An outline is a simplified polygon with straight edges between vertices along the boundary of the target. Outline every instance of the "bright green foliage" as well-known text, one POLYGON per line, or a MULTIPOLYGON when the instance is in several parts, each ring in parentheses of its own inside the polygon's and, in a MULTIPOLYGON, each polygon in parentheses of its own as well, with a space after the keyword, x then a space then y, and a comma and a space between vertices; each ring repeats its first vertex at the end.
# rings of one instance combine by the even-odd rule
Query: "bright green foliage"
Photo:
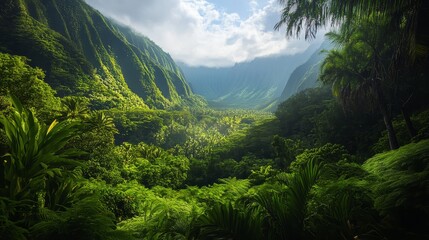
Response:
POLYGON ((61 99, 62 103, 62 107, 60 111, 61 117, 64 120, 68 119, 73 120, 83 120, 87 118, 88 118, 90 110, 89 109, 88 105, 88 101, 86 98, 80 97, 65 97, 61 99))
POLYGON ((101 204, 96 196, 84 190, 79 182, 80 171, 75 167, 83 165, 71 159, 80 155, 78 151, 72 148, 65 148, 66 144, 77 133, 78 125, 68 122, 60 122, 54 121, 49 127, 39 122, 32 112, 24 108, 16 98, 12 96, 13 112, 9 117, 2 116, 0 120, 3 132, 6 137, 7 154, 2 157, 2 169, 0 191, 0 210, 2 214, 0 221, 9 228, 0 228, 1 235, 13 239, 27 239, 27 234, 33 239, 105 239, 110 236, 112 240, 118 238, 111 213, 101 204))
POLYGON ((84 95, 91 98, 92 104, 98 109, 103 109, 115 107, 150 107, 163 108, 182 105, 186 100, 186 104, 195 105, 191 90, 178 66, 174 62, 171 57, 147 38, 138 34, 107 19, 88 5, 83 0, 73 1, 69 0, 65 1, 13 0, 7 0, 1 2, 0 23, 0 42, 2 50, 16 54, 23 55, 31 59, 33 64, 43 69, 47 74, 46 81, 62 96, 74 94, 84 95))
POLYGON ((93 182, 90 187, 100 192, 102 199, 115 214, 119 222, 118 228, 131 234, 138 239, 155 239, 162 238, 185 239, 190 233, 191 222, 203 211, 192 201, 184 201, 182 194, 173 190, 157 186, 151 190, 144 187, 136 182, 131 182, 120 184, 114 187, 106 185, 100 182, 93 182))
POLYGON ((321 167, 317 160, 310 160, 300 171, 289 180, 287 184, 289 188, 287 192, 287 206, 288 216, 287 222, 289 227, 286 228, 286 236, 289 238, 302 238, 302 236, 304 225, 304 221, 307 214, 306 207, 311 189, 316 182, 320 175, 321 167))
POLYGON ((16 96, 22 103, 25 107, 37 109, 37 115, 42 115, 46 118, 50 110, 59 108, 59 99, 55 97, 55 92, 49 85, 44 82, 45 74, 41 69, 31 67, 28 63, 28 58, 18 56, 14 56, 0 52, 0 95, 3 101, 8 94, 16 96))
POLYGON ((98 130, 102 132, 107 132, 116 134, 119 132, 118 131, 115 126, 113 119, 105 114, 104 112, 94 112, 90 116, 85 123, 88 125, 88 128, 94 130, 98 130))
POLYGON ((53 177, 62 175, 63 169, 76 166, 77 162, 68 159, 77 153, 72 149, 65 151, 61 150, 74 134, 77 127, 73 124, 63 122, 59 123, 55 120, 49 127, 38 122, 31 111, 24 109, 18 100, 14 98, 13 102, 15 109, 13 114, 9 119, 3 116, 0 120, 7 138, 7 144, 9 148, 9 152, 4 159, 4 168, 5 186, 8 192, 8 197, 16 200, 34 198, 36 193, 43 188, 46 177, 53 177))
MULTIPOLYGON (((374 146, 382 130, 381 116, 377 113, 351 114, 334 99, 328 87, 307 90, 283 102, 275 114, 236 110, 220 111, 205 108, 205 101, 192 93, 180 70, 170 57, 151 41, 109 21, 82 1, 2 0, 0 4, 0 51, 26 56, 30 59, 0 53, 0 92, 3 97, 8 93, 16 94, 26 108, 31 107, 35 112, 28 111, 13 99, 14 107, 8 107, 4 97, 0 98, 2 110, 0 144, 1 157, 0 174, 0 238, 15 239, 328 239, 426 239, 428 225, 428 140, 418 141, 427 137, 427 111, 410 117, 419 133, 415 138, 405 138, 407 125, 398 118, 393 122, 402 143, 415 142, 397 150, 377 155, 360 165, 374 151, 385 150, 386 136, 374 146), (46 126, 34 116, 43 116, 43 122, 52 122, 55 113, 64 121, 46 126), (46 82, 62 96, 62 109, 53 89, 43 83, 46 70, 46 82)), ((416 59, 415 64, 405 52, 411 50, 402 30, 409 28, 417 6, 423 2, 393 1, 395 16, 384 15, 388 1, 292 1, 286 3, 286 11, 296 10, 294 26, 301 25, 299 15, 310 19, 320 13, 327 14, 310 23, 310 34, 330 16, 339 17, 333 20, 344 21, 341 11, 349 10, 361 14, 363 9, 372 4, 379 7, 379 13, 368 13, 365 21, 350 20, 340 34, 330 34, 342 47, 329 53, 322 79, 334 84, 335 92, 356 104, 356 100, 375 101, 376 90, 383 90, 392 117, 400 111, 410 94, 417 97, 410 101, 409 111, 424 111, 428 105, 424 99, 427 59, 416 59), (399 32, 393 19, 401 19, 399 32), (405 12, 402 3, 412 3, 405 12), (374 79, 380 83, 380 88, 374 88, 374 79), (389 90, 403 87, 408 87, 397 91, 389 90)), ((420 15, 418 22, 428 17, 420 15)), ((370 101, 370 106, 380 107, 370 101)))
POLYGON ((158 147, 153 146, 142 143, 135 145, 125 143, 116 150, 126 154, 122 164, 124 177, 125 179, 136 180, 148 187, 152 187, 157 185, 167 187, 175 188, 180 187, 187 177, 187 172, 189 169, 189 160, 183 156, 175 156, 158 147))

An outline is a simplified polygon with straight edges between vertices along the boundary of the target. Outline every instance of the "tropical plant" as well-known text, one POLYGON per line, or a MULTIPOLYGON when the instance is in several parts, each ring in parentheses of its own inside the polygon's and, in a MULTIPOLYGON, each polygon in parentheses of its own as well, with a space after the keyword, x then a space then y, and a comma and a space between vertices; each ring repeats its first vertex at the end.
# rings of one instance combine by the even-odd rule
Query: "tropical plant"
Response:
POLYGON ((77 202, 71 207, 54 215, 51 215, 42 220, 31 227, 31 236, 35 239, 62 239, 66 240, 79 239, 95 240, 110 239, 130 239, 125 233, 119 231, 115 231, 114 217, 112 213, 107 210, 100 202, 94 194, 93 196, 84 198, 77 202))
POLYGON ((88 118, 85 122, 90 130, 98 130, 102 132, 106 132, 116 134, 119 132, 116 128, 112 117, 108 116, 103 112, 97 111, 98 112, 91 113, 88 118))
POLYGON ((3 157, 4 161, 4 175, 5 185, 3 190, 7 197, 14 200, 25 199, 35 199, 35 194, 43 188, 47 177, 61 176, 63 170, 73 168, 80 165, 77 161, 69 160, 73 157, 76 157, 79 153, 73 149, 64 150, 63 148, 76 132, 77 126, 71 123, 54 121, 49 127, 39 123, 31 111, 24 109, 18 99, 12 97, 14 111, 10 117, 2 116, 0 119, 6 139, 8 148, 8 153, 3 157))
POLYGON ((305 220, 307 216, 307 204, 310 198, 310 192, 320 175, 321 165, 315 161, 310 160, 300 171, 287 178, 286 182, 287 188, 285 190, 261 188, 255 196, 244 199, 233 204, 229 202, 221 204, 217 204, 198 219, 195 228, 195 233, 198 239, 305 239, 305 220))
POLYGON ((392 121, 392 114, 389 108, 388 95, 389 91, 388 86, 393 84, 392 74, 393 68, 392 63, 395 57, 395 53, 391 47, 391 43, 395 41, 394 35, 386 33, 385 20, 378 18, 370 18, 369 20, 353 24, 353 33, 347 33, 347 28, 342 27, 338 33, 332 32, 328 34, 329 38, 341 46, 340 49, 331 50, 324 61, 322 67, 320 79, 326 84, 332 84, 333 93, 341 99, 344 106, 349 109, 358 107, 370 109, 378 109, 383 117, 386 128, 389 138, 390 148, 395 149, 399 147, 392 121))
POLYGON ((259 215, 259 211, 249 208, 240 208, 236 206, 234 207, 231 203, 225 204, 217 205, 210 209, 196 221, 196 228, 194 231, 198 239, 228 239, 241 240, 263 239, 262 230, 262 219, 259 215))
POLYGON ((30 204, 23 201, 15 201, 4 197, 0 197, 0 239, 8 239, 25 240, 28 233, 28 230, 22 227, 22 220, 14 220, 13 217, 20 208, 20 210, 24 209, 27 210, 31 208, 30 204))
POLYGON ((64 97, 62 100, 62 108, 60 112, 61 116, 62 119, 81 120, 83 120, 90 116, 89 115, 90 111, 88 107, 88 102, 85 98, 81 97, 64 97))
MULTIPOLYGON (((375 101, 384 116, 389 137, 391 149, 397 149, 398 145, 391 122, 388 111, 385 93, 381 90, 386 81, 396 86, 398 96, 399 91, 407 100, 401 99, 402 111, 411 135, 415 136, 416 132, 410 120, 410 115, 407 105, 416 90, 402 91, 415 83, 410 83, 414 77, 403 76, 407 73, 417 75, 415 69, 420 65, 427 65, 427 56, 429 48, 428 33, 423 23, 427 21, 429 2, 420 0, 392 0, 374 1, 360 0, 356 1, 322 0, 311 1, 301 0, 286 1, 279 0, 284 6, 281 19, 276 25, 276 30, 286 24, 287 36, 298 35, 305 30, 305 38, 313 38, 320 27, 330 24, 342 26, 342 40, 347 41, 359 35, 367 40, 374 39, 378 41, 378 45, 369 45, 376 54, 369 55, 371 63, 368 67, 373 79, 371 84, 358 84, 351 87, 352 92, 358 89, 365 96, 372 95, 377 98, 375 101), (359 34, 355 34, 357 25, 371 25, 359 34), (390 57, 383 56, 381 49, 389 49, 390 57), (390 64, 383 66, 382 59, 390 64), (368 39, 367 34, 373 34, 368 39)), ((341 53, 341 55, 349 55, 366 56, 356 51, 360 46, 351 51, 341 53)), ((349 67, 360 66, 355 62, 348 62, 344 64, 349 67)), ((356 77, 351 72, 349 77, 356 77)), ((362 59, 364 64, 368 59, 362 59)), ((350 60, 355 56, 348 56, 350 60)))
MULTIPOLYGON (((296 35, 298 37, 303 30, 305 33, 305 38, 314 38, 318 30, 322 27, 330 25, 336 26, 341 24, 348 28, 355 22, 368 19, 374 14, 378 14, 382 17, 389 17, 386 27, 392 31, 399 32, 401 45, 408 49, 413 56, 415 52, 427 52, 429 43, 427 38, 428 33, 425 29, 425 22, 427 22, 428 10, 428 2, 423 0, 383 0, 379 1, 363 0, 352 1, 332 0, 316 0, 312 1, 302 0, 278 0, 284 6, 281 16, 280 21, 275 25, 275 29, 279 29, 285 25, 286 27, 286 35, 291 36, 296 35)), ((399 47, 397 51, 402 51, 399 47)))

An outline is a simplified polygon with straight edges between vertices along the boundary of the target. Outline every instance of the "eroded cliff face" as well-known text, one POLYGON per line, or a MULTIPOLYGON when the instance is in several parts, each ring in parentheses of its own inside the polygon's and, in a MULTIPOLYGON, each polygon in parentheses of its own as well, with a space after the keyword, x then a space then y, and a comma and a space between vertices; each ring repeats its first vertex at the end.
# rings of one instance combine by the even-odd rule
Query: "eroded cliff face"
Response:
POLYGON ((120 105, 128 102, 135 105, 162 108, 176 105, 191 97, 192 93, 180 69, 169 55, 153 42, 144 36, 137 34, 127 27, 121 26, 108 19, 81 0, 46 1, 36 0, 5 0, 0 3, 0 51, 28 57, 33 65, 42 68, 46 73, 46 80, 61 96, 73 94, 96 96, 108 107, 120 105))

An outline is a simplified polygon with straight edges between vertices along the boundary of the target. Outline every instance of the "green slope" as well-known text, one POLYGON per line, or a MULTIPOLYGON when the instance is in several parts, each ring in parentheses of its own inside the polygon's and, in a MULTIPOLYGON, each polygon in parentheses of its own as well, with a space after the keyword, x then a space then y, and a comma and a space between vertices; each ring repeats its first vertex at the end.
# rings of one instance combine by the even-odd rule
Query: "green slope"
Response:
POLYGON ((286 81, 295 68, 306 61, 314 52, 318 48, 319 44, 313 44, 306 51, 293 55, 271 56, 257 58, 249 62, 238 63, 231 67, 214 68, 202 67, 191 67, 183 64, 182 69, 187 79, 196 93, 201 95, 211 102, 212 106, 220 108, 264 109, 272 104, 280 95, 285 87, 286 81))
POLYGON ((325 53, 322 52, 322 50, 326 50, 332 48, 331 44, 326 40, 313 54, 306 62, 295 69, 290 76, 284 89, 280 97, 278 102, 281 103, 289 98, 293 95, 298 93, 308 88, 313 88, 319 85, 317 81, 319 76, 320 70, 321 65, 325 57, 325 53))
POLYGON ((114 23, 103 16, 81 0, 65 0, 61 1, 49 0, 5 0, 0 2, 0 51, 26 56, 32 60, 31 64, 39 67, 46 71, 46 81, 57 91, 60 96, 75 94, 89 96, 97 101, 100 107, 111 107, 123 105, 144 106, 163 108, 179 104, 191 97, 192 93, 180 70, 168 54, 147 38, 136 34, 129 29, 114 23))

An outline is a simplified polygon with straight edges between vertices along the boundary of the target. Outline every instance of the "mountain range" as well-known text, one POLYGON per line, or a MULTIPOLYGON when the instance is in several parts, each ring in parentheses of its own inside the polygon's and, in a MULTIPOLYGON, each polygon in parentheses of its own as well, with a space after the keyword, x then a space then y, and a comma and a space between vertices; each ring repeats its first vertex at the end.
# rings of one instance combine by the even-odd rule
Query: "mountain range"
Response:
POLYGON ((30 64, 45 71, 46 75, 45 81, 55 90, 59 96, 74 95, 87 96, 93 101, 93 105, 102 108, 125 106, 164 108, 181 104, 191 101, 193 94, 180 69, 169 55, 149 39, 135 32, 108 19, 81 0, 1 0, 0 5, 0 51, 11 54, 24 56, 30 59, 30 64))
POLYGON ((215 107, 224 108, 270 109, 273 109, 277 104, 280 98, 284 100, 292 94, 309 87, 317 86, 313 78, 318 74, 319 65, 313 66, 324 56, 318 54, 322 47, 318 44, 312 44, 303 52, 293 55, 273 56, 258 58, 250 62, 238 63, 231 67, 219 68, 195 67, 190 67, 183 64, 179 64, 183 70, 185 76, 192 88, 194 92, 203 96, 215 107), (296 80, 307 73, 313 77, 306 77, 300 83, 293 84, 296 80), (299 84, 298 88, 294 85, 299 84), (308 67, 313 67, 313 70, 308 67))
POLYGON ((216 68, 198 67, 190 67, 182 63, 176 64, 169 54, 165 52, 151 40, 127 27, 105 17, 82 0, 1 0, 0 5, 0 52, 27 57, 33 67, 40 67, 46 74, 45 81, 61 96, 75 95, 89 97, 93 108, 103 109, 115 107, 138 107, 163 109, 183 105, 204 104, 193 92, 203 96, 214 106, 220 108, 238 108, 274 110, 278 103, 285 100, 292 95, 306 88, 315 86, 323 56, 319 52, 327 44, 312 44, 303 52, 292 55, 261 57, 249 62, 238 63, 231 67, 216 68))

